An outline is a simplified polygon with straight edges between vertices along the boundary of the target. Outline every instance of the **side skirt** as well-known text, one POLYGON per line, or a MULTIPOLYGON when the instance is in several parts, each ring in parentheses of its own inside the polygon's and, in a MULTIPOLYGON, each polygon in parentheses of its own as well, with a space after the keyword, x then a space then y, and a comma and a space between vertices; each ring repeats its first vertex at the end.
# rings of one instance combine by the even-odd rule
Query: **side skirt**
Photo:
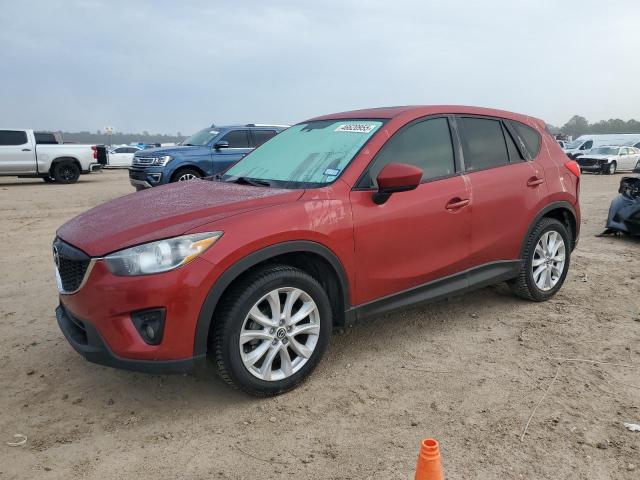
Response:
POLYGON ((520 271, 522 260, 510 260, 491 263, 480 266, 397 293, 382 298, 353 308, 355 318, 360 319, 417 303, 434 301, 457 294, 516 278, 520 271))

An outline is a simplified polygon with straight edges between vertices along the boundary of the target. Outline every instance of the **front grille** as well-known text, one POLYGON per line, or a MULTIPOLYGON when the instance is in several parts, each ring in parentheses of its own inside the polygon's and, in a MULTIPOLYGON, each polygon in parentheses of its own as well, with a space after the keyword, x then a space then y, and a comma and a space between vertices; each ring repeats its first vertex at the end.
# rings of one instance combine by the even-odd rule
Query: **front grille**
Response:
POLYGON ((589 166, 595 166, 599 164, 599 161, 595 159, 587 158, 578 158, 577 161, 580 166, 588 167, 589 166))
POLYGON ((62 258, 59 258, 58 270, 64 291, 69 292, 77 290, 81 285, 90 262, 90 260, 81 261, 62 258))
POLYGON ((74 292, 80 288, 82 284, 90 264, 91 264, 91 258, 80 250, 68 244, 57 238, 54 242, 53 247, 54 263, 55 263, 60 283, 59 287, 65 292, 74 292))
POLYGON ((132 163, 133 166, 143 166, 141 167, 152 165, 156 159, 155 157, 138 157, 134 156, 132 163))

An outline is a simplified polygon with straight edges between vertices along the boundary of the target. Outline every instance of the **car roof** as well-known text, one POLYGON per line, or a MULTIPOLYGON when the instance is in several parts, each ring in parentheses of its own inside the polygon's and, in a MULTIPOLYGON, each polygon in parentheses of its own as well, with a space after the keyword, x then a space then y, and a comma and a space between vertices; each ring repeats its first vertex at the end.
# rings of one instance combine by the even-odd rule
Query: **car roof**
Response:
POLYGON ((545 124, 542 120, 529 116, 503 110, 480 107, 457 105, 407 105, 401 106, 381 107, 341 112, 312 118, 309 121, 341 119, 387 119, 404 118, 408 120, 434 114, 470 114, 497 117, 515 120, 527 124, 535 124, 544 130, 545 124))
POLYGON ((288 125, 262 124, 239 124, 235 125, 212 125, 206 128, 214 129, 218 131, 228 130, 235 129, 266 129, 264 128, 273 129, 284 129, 289 127, 288 125))

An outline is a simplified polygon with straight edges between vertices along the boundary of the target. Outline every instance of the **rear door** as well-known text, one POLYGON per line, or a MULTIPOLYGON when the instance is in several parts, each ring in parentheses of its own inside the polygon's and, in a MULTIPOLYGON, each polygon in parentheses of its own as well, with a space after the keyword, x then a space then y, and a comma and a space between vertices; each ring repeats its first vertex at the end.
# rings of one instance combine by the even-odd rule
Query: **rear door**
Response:
POLYGON ((36 164, 35 149, 33 144, 33 140, 29 138, 28 132, 24 130, 0 130, 0 174, 12 175, 17 174, 26 174, 37 173, 36 164))
POLYGON ((629 170, 633 170, 637 161, 635 156, 633 154, 633 148, 623 147, 620 150, 620 166, 619 164, 620 169, 629 170))
POLYGON ((452 133, 448 116, 424 118, 413 122, 396 132, 380 150, 350 195, 354 225, 356 269, 356 285, 354 303, 361 304, 428 283, 434 280, 463 271, 467 266, 469 250, 470 223, 469 194, 465 180, 456 167, 457 149, 453 148, 452 133), (405 163, 417 166, 423 170, 422 183, 413 191, 395 193, 382 205, 374 204, 372 197, 377 188, 376 178, 381 169, 389 163, 405 163))
POLYGON ((252 138, 252 147, 255 148, 259 147, 261 145, 276 135, 278 133, 274 130, 251 130, 252 138))
POLYGON ((527 157, 536 157, 540 149, 541 136, 533 129, 517 122, 505 122, 498 118, 474 116, 458 116, 457 121, 463 145, 465 171, 471 186, 471 265, 475 267, 500 261, 518 259, 521 245, 539 201, 546 194, 546 188, 543 168, 534 161, 528 161, 527 157))
POLYGON ((245 156, 252 150, 250 133, 248 129, 239 129, 228 132, 216 142, 228 142, 228 148, 213 149, 213 171, 209 174, 216 174, 222 172, 241 159, 245 156))

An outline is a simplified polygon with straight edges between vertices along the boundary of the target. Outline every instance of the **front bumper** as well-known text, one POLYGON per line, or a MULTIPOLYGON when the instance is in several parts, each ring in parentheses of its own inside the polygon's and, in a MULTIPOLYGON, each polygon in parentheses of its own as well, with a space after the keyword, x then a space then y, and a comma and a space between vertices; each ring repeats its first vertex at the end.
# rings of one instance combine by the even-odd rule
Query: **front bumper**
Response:
POLYGON ((150 188, 161 184, 163 179, 163 172, 148 168, 129 168, 129 177, 131 185, 135 187, 138 190, 150 188))
MULTIPOLYGON (((101 259, 94 259, 92 268, 87 270, 79 288, 71 293, 60 291, 60 308, 57 316, 60 327, 71 345, 90 361, 122 368, 147 371, 188 371, 193 363, 206 363, 203 358, 194 358, 194 347, 196 339, 196 327, 202 306, 213 284, 220 274, 219 268, 203 259, 198 258, 184 266, 171 271, 153 275, 125 277, 113 275, 101 259), (132 315, 154 309, 165 310, 162 339, 157 345, 147 343, 136 326, 132 315), (148 367, 149 363, 158 363, 160 367, 148 367)), ((59 251, 62 256, 69 252, 59 251)))
POLYGON ((612 202, 610 208, 607 221, 606 228, 612 230, 623 232, 632 235, 640 235, 640 199, 631 199, 619 194, 612 202))
POLYGON ((582 172, 594 172, 603 173, 607 171, 609 163, 605 161, 599 161, 594 163, 590 162, 580 162, 580 159, 578 159, 577 162, 582 172))
POLYGON ((181 374, 194 372, 197 368, 205 363, 205 359, 189 358, 188 359, 159 361, 155 360, 141 360, 122 358, 113 353, 93 324, 85 320, 80 320, 61 304, 56 309, 56 317, 59 326, 64 335, 73 348, 90 362, 116 368, 147 373, 163 374, 172 373, 181 374))

